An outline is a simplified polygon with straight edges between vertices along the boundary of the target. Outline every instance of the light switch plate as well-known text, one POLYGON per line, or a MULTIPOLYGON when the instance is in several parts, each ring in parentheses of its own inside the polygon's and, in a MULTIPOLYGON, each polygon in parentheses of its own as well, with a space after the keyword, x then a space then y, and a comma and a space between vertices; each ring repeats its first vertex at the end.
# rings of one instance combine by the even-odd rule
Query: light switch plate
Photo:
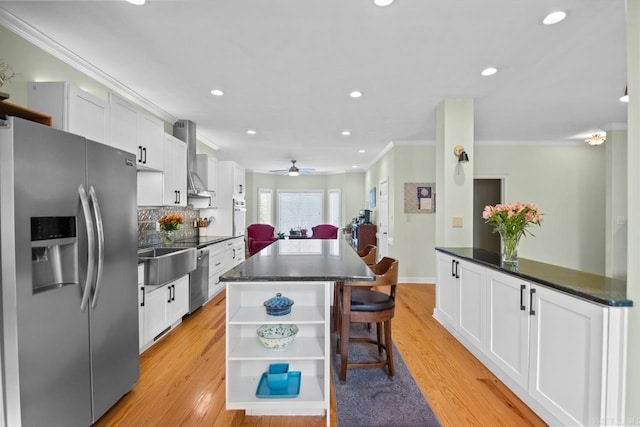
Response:
POLYGON ((462 228, 463 226, 463 217, 453 217, 452 223, 452 227, 455 228, 462 228))

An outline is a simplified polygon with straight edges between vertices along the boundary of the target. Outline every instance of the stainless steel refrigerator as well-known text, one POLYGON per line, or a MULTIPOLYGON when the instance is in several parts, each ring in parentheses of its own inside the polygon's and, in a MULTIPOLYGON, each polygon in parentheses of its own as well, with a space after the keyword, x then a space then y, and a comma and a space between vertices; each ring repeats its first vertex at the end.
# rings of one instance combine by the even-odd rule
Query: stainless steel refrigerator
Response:
POLYGON ((0 413, 6 426, 89 426, 135 385, 139 375, 137 296, 137 224, 135 155, 81 137, 17 118, 0 119, 0 202, 1 368, 3 406, 0 413))

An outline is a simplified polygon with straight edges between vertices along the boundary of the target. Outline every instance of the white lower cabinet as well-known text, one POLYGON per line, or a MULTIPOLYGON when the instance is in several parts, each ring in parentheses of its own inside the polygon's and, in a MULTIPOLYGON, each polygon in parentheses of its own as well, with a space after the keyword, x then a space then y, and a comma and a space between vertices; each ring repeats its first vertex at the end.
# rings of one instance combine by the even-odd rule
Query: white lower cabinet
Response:
POLYGON ((458 320, 459 282, 459 260, 449 255, 439 252, 436 253, 437 269, 437 278, 436 307, 434 315, 438 321, 443 322, 457 329, 458 320))
POLYGON ((176 280, 168 283, 145 294, 144 327, 144 345, 148 346, 158 339, 173 326, 180 323, 182 316, 186 314, 188 310, 189 298, 189 276, 186 275, 176 280))
POLYGON ((458 267, 460 280, 459 285, 458 329, 460 333, 476 347, 484 351, 486 339, 486 313, 485 268, 469 262, 461 261, 458 267))
POLYGON ((208 246, 209 252, 209 266, 208 299, 210 299, 221 292, 225 287, 223 282, 220 282, 220 275, 233 266, 227 260, 228 251, 226 242, 221 242, 208 246))
POLYGON ((604 401, 606 394, 607 367, 603 357, 606 353, 607 346, 605 342, 607 335, 605 316, 607 311, 605 307, 583 301, 562 293, 534 285, 530 290, 533 294, 531 309, 531 327, 529 381, 529 394, 565 425, 597 425, 603 423, 606 417, 604 401))
POLYGON ((325 415, 329 413, 330 375, 329 370, 331 354, 330 347, 329 320, 330 300, 329 293, 331 282, 227 282, 226 371, 226 409, 231 410, 245 410, 248 415, 325 415), (267 371, 271 363, 289 363, 289 371, 301 371, 300 394, 296 398, 274 399, 257 397, 256 392, 262 373, 267 371), (296 324, 300 329, 294 341, 284 350, 271 350, 264 347, 257 338, 256 331, 262 324, 279 324, 296 324), (282 316, 267 316, 263 302, 275 296, 277 292, 295 301, 290 314, 282 316))
POLYGON ((504 382, 508 377, 524 389, 528 389, 530 318, 528 307, 529 283, 517 277, 503 274, 493 270, 487 270, 488 331, 487 355, 500 369, 498 376, 504 382))
POLYGON ((542 418, 551 425, 618 425, 624 417, 624 360, 627 308, 600 305, 487 267, 438 252, 437 259, 436 308, 433 316, 491 370, 501 380, 542 418))

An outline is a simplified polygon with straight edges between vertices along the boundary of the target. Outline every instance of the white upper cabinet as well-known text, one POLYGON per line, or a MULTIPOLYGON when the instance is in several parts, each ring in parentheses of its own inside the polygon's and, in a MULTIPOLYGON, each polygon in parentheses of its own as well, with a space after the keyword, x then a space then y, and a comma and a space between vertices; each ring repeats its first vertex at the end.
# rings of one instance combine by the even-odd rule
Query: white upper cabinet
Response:
POLYGON ((52 117, 52 127, 79 135, 98 142, 107 143, 107 133, 108 113, 107 102, 66 82, 31 82, 28 86, 28 100, 29 108, 52 117))
POLYGON ((109 145, 134 153, 137 158, 138 169, 163 170, 163 152, 164 126, 162 121, 147 113, 111 92, 109 101, 110 109, 110 132, 109 145))
POLYGON ((168 206, 186 206, 187 202, 187 147, 185 142, 169 134, 164 133, 164 174, 163 197, 163 205, 168 206))

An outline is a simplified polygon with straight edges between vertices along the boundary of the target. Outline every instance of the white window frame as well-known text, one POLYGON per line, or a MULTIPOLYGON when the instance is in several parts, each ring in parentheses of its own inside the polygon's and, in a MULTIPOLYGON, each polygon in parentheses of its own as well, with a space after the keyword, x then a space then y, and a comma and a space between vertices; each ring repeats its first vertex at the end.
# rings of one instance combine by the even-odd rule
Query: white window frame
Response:
POLYGON ((274 207, 273 188, 258 188, 257 194, 256 213, 256 219, 257 223, 269 224, 275 227, 274 214, 274 207), (270 215, 269 221, 265 221, 261 216, 261 207, 260 205, 261 201, 261 197, 264 195, 269 197, 270 208, 269 217, 270 215))
MULTIPOLYGON (((321 217, 320 220, 322 224, 325 220, 325 201, 326 195, 324 189, 278 189, 277 192, 276 205, 275 209, 276 213, 276 228, 277 230, 288 234, 289 230, 281 230, 280 217, 280 212, 281 206, 280 199, 280 195, 286 193, 310 193, 319 194, 321 197, 321 208, 320 213, 321 217)), ((310 225, 310 227, 314 225, 310 225)))

